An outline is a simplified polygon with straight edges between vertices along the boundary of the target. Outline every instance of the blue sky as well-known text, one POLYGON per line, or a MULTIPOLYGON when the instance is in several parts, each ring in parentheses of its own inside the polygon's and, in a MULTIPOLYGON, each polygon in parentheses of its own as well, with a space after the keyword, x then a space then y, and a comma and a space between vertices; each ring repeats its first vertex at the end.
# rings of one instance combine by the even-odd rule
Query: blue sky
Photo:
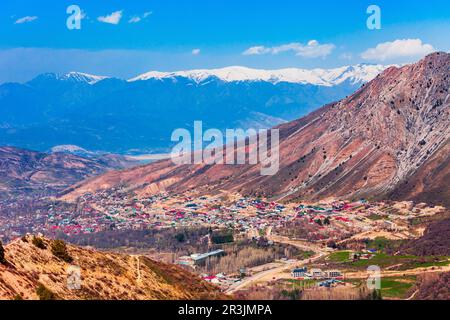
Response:
POLYGON ((437 50, 450 51, 450 0, 412 1, 350 0, 346 1, 228 0, 107 0, 2 0, 0 4, 0 82, 11 81, 25 81, 42 72, 61 72, 76 71, 128 78, 150 70, 169 71, 197 68, 209 68, 241 65, 257 68, 269 68, 298 67, 305 68, 322 67, 326 68, 359 63, 405 63, 414 61, 429 52, 437 50), (67 30, 67 6, 77 4, 84 11, 80 30, 67 30), (381 10, 381 30, 369 30, 365 24, 369 15, 365 12, 370 4, 376 4, 381 10))

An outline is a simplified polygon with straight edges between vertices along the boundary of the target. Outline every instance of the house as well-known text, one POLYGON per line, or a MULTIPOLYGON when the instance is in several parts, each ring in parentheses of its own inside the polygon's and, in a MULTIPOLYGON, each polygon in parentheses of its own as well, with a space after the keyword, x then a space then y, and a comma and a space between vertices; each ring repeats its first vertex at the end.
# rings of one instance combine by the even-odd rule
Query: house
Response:
POLYGON ((203 277, 203 281, 204 280, 208 282, 215 283, 213 284, 218 284, 220 282, 217 278, 216 276, 210 275, 212 276, 207 276, 203 277))
POLYGON ((293 269, 291 273, 294 278, 302 278, 306 276, 307 268, 308 267, 304 267, 302 268, 297 268, 293 269))
POLYGON ((374 254, 370 253, 362 253, 364 254, 360 254, 360 259, 363 260, 369 260, 373 258, 374 254))
POLYGON ((342 273, 338 270, 330 270, 325 272, 326 276, 326 278, 333 279, 342 279, 343 277, 342 273))
POLYGON ((193 263, 199 263, 199 262, 203 261, 209 257, 216 256, 220 256, 225 254, 225 251, 220 249, 218 250, 212 251, 207 253, 199 254, 193 254, 189 257, 195 262, 193 263))
POLYGON ((176 263, 180 265, 190 266, 193 267, 194 265, 194 261, 191 257, 187 256, 183 256, 179 258, 178 258, 176 263))
POLYGON ((317 279, 318 279, 322 278, 324 274, 322 270, 320 269, 311 269, 310 274, 312 278, 317 279))

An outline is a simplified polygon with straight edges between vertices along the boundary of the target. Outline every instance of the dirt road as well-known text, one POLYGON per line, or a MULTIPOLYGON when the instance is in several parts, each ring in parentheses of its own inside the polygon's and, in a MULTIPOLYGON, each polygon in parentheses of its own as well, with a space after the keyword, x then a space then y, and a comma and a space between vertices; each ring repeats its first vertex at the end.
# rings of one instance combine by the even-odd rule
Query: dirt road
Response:
MULTIPOLYGON (((420 268, 412 269, 401 271, 381 271, 381 277, 399 277, 415 275, 419 275, 425 273, 435 273, 450 272, 450 266, 446 266, 442 267, 434 267, 420 268)), ((362 279, 367 278, 367 271, 362 271, 360 272, 354 272, 346 273, 345 276, 346 279, 362 279)))

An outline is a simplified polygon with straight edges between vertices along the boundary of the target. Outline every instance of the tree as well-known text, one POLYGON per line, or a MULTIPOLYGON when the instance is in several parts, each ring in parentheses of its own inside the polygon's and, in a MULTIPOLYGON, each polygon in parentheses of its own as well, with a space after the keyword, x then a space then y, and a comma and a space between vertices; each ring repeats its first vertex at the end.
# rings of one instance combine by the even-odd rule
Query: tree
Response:
POLYGON ((219 244, 230 243, 234 242, 234 240, 233 233, 230 231, 224 231, 226 232, 221 232, 213 233, 212 238, 212 242, 215 244, 219 244))
POLYGON ((42 238, 38 237, 33 237, 32 242, 33 245, 40 249, 46 249, 46 245, 42 238))
POLYGON ((337 249, 338 246, 337 245, 335 241, 331 240, 327 243, 327 245, 328 247, 333 249, 337 249))
POLYGON ((36 294, 37 294, 40 300, 55 300, 57 299, 56 295, 42 284, 39 284, 36 290, 36 294))
POLYGON ((369 296, 369 300, 382 300, 381 290, 377 289, 374 289, 370 295, 369 296))
POLYGON ((186 237, 184 233, 179 233, 175 235, 176 240, 180 243, 182 243, 186 241, 186 237))
POLYGON ((73 259, 69 254, 67 250, 67 247, 65 242, 61 240, 55 240, 54 242, 53 240, 51 247, 51 251, 53 255, 59 258, 68 263, 72 263, 73 259))
POLYGON ((0 242, 0 263, 4 263, 6 262, 5 257, 5 251, 1 241, 0 242))

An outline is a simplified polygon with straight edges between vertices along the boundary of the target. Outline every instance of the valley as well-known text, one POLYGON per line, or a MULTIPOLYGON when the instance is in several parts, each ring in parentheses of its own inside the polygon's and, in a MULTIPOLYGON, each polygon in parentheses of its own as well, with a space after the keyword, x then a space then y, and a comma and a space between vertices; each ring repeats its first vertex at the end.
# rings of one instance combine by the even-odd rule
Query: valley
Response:
MULTIPOLYGON (((27 299, 38 299, 43 286, 62 299, 104 298, 109 299, 271 299, 294 300, 325 299, 412 299, 430 296, 429 283, 442 284, 450 270, 450 255, 448 243, 449 211, 449 147, 450 131, 449 120, 450 54, 438 51, 413 64, 389 68, 342 100, 328 104, 299 119, 277 125, 280 135, 280 169, 274 175, 261 176, 259 165, 193 164, 176 165, 170 158, 144 164, 123 156, 86 152, 79 148, 65 148, 81 154, 59 152, 43 153, 8 147, 0 148, 1 195, 0 200, 0 236, 5 245, 6 261, 0 268, 0 298, 10 299, 18 295, 27 299), (81 291, 74 292, 63 289, 64 269, 72 262, 80 267, 88 265, 98 272, 90 270, 81 291), (56 238, 69 246, 64 251, 73 258, 71 262, 51 255, 56 238), (372 288, 366 284, 373 266, 378 268, 382 288, 372 288), (108 277, 106 269, 115 263, 121 272, 108 277), (143 267, 136 275, 133 271, 134 262, 143 267), (114 286, 108 293, 99 289, 109 284, 114 286)), ((193 81, 198 85, 211 78, 199 71, 187 74, 148 74, 125 84, 138 87, 174 81, 193 81)), ((96 78, 81 85, 85 89, 117 80, 96 78)), ((227 73, 220 86, 237 85, 232 73, 227 73)), ((244 148, 245 154, 260 147, 247 138, 244 148)), ((63 79, 51 77, 33 81, 73 81, 73 75, 63 79)), ((87 79, 74 77, 78 86, 87 79)), ((230 119, 218 117, 226 123, 230 119)))

